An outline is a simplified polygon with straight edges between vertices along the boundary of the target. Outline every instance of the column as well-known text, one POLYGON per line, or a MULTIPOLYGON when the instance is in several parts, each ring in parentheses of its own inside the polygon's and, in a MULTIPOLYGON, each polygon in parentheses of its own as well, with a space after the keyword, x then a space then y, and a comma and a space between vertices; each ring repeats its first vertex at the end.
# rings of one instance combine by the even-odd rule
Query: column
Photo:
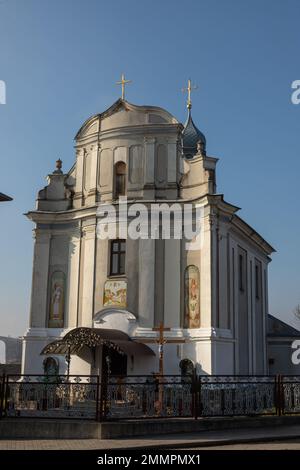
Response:
POLYGON ((138 314, 139 320, 139 326, 152 328, 154 325, 154 285, 155 253, 155 240, 150 239, 142 240, 142 238, 139 242, 139 310, 138 314))
POLYGON ((181 240, 174 239, 165 240, 165 261, 164 284, 165 288, 164 303, 164 323, 166 327, 175 328, 180 328, 180 302, 181 280, 181 271, 180 267, 181 263, 181 240))
POLYGON ((95 247, 96 225, 92 224, 87 226, 83 228, 84 260, 84 266, 82 272, 82 299, 81 326, 92 327, 93 311, 94 287, 94 280, 95 258, 95 247))
POLYGON ((145 169, 146 167, 145 176, 145 180, 144 199, 154 199, 154 190, 155 168, 155 138, 145 137, 145 169))
POLYGON ((71 234, 69 243, 68 266, 67 292, 66 313, 66 320, 65 328, 74 328, 77 326, 78 308, 79 281, 80 263, 81 231, 79 228, 71 234))
POLYGON ((168 151, 168 183, 176 183, 177 177, 177 139, 168 139, 168 147, 167 145, 168 151))
POLYGON ((83 171, 84 153, 84 149, 80 148, 76 150, 76 184, 75 188, 74 205, 75 208, 81 207, 82 201, 83 179, 83 171))
POLYGON ((98 157, 98 144, 95 144, 90 146, 89 153, 90 153, 89 158, 91 159, 90 166, 90 176, 89 187, 89 191, 87 199, 88 203, 91 204, 96 202, 97 186, 97 179, 98 157))

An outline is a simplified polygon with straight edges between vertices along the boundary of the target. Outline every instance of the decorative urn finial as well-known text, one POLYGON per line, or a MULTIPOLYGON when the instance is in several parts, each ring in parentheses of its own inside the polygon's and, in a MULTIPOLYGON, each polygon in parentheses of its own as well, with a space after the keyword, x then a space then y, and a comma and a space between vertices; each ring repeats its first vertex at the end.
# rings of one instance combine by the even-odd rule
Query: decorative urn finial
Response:
POLYGON ((59 158, 56 162, 56 168, 60 170, 61 170, 62 166, 62 160, 59 158))
POLYGON ((56 160, 56 171, 55 169, 54 173, 62 173, 62 160, 59 158, 60 159, 56 160))

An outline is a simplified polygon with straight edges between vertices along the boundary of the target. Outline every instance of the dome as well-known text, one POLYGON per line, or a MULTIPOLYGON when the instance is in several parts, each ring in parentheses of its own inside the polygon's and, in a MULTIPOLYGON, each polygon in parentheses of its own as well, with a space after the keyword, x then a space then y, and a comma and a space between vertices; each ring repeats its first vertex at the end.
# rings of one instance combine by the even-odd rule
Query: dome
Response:
POLYGON ((75 137, 76 140, 84 138, 94 134, 95 135, 99 132, 104 133, 111 130, 123 128, 128 128, 138 126, 151 126, 178 125, 179 123, 176 118, 163 108, 152 106, 140 106, 132 104, 119 98, 112 106, 103 112, 90 117, 81 127, 75 137))
POLYGON ((184 157, 189 159, 193 158, 197 151, 197 146, 198 142, 202 143, 204 151, 205 153, 206 143, 206 139, 203 133, 198 129, 194 123, 192 118, 190 108, 189 110, 188 117, 183 130, 182 135, 182 139, 183 153, 184 157))

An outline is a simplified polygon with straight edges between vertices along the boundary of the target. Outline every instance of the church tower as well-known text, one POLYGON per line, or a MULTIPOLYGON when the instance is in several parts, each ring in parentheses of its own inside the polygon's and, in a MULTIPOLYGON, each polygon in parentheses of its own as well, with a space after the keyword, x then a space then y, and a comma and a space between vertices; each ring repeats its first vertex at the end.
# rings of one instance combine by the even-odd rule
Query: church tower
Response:
POLYGON ((38 193, 36 209, 26 214, 35 224, 35 240, 30 325, 24 337, 23 358, 23 373, 42 373, 52 360, 61 374, 101 374, 104 370, 112 374, 151 374, 159 369, 158 326, 164 325, 164 373, 177 375, 187 367, 196 369, 198 374, 266 374, 266 319, 268 311, 268 292, 267 269, 273 249, 263 238, 237 215, 239 208, 226 202, 216 189, 216 167, 218 159, 207 154, 205 135, 195 126, 191 112, 191 82, 188 83, 188 117, 184 126, 167 111, 158 107, 133 105, 125 99, 124 87, 127 82, 122 75, 122 97, 106 110, 89 118, 81 127, 75 137, 76 160, 70 171, 63 173, 62 162, 58 160, 54 172, 48 175, 48 185, 38 193), (121 228, 125 209, 128 222, 134 226, 134 216, 145 214, 134 237, 121 228), (98 236, 102 226, 112 227, 107 215, 113 208, 116 215, 115 234, 109 237, 98 236), (195 241, 186 235, 187 221, 190 229, 198 222, 201 232, 195 241), (169 239, 163 236, 167 214, 172 227, 169 239), (175 220, 180 213, 180 236, 175 236, 175 220), (155 236, 149 236, 154 218, 157 223, 155 236))

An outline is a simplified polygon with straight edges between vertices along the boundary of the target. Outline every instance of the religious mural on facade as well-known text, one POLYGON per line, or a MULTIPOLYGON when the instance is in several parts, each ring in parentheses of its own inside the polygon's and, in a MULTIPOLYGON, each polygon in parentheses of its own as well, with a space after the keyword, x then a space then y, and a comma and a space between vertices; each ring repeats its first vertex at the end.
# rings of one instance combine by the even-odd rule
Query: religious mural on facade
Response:
POLYGON ((185 280, 184 278, 185 286, 184 285, 185 293, 185 305, 184 328, 200 328, 200 297, 199 274, 199 270, 196 266, 192 265, 186 268, 185 273, 185 280))
POLYGON ((103 306, 109 307, 112 306, 123 308, 126 307, 127 299, 127 284, 125 280, 110 280, 105 282, 104 293, 103 306))
POLYGON ((65 274, 60 271, 55 271, 52 275, 51 279, 50 302, 49 315, 49 319, 48 326, 51 328, 62 328, 64 325, 64 315, 65 281, 65 274))

